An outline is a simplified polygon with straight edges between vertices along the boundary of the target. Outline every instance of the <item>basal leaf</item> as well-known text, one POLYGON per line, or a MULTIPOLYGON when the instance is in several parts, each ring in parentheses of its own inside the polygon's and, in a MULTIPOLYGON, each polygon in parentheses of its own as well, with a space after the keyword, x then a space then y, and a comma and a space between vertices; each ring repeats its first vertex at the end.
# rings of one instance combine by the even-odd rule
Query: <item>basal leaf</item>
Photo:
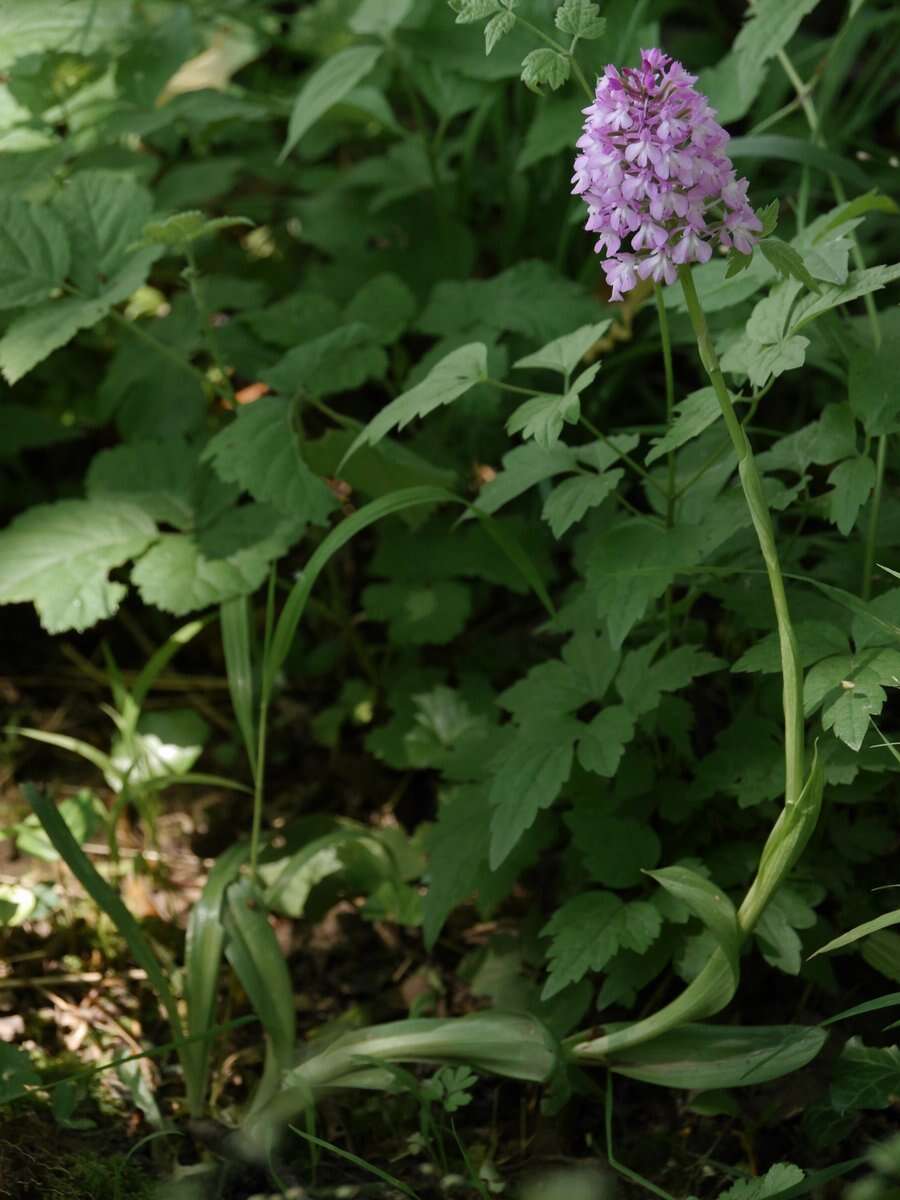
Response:
POLYGON ((116 612, 126 587, 109 579, 109 571, 142 553, 157 534, 154 522, 136 506, 107 500, 68 500, 32 507, 22 514, 0 535, 0 603, 34 601, 45 630, 54 634, 69 629, 83 630, 116 612))

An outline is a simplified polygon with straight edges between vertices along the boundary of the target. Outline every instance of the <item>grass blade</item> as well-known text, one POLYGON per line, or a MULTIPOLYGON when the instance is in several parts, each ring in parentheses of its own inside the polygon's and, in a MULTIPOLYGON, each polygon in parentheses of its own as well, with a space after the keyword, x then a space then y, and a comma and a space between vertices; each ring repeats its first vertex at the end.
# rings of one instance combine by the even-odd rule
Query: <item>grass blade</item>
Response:
POLYGON ((289 1127, 293 1132, 317 1147, 329 1150, 337 1156, 380 1179, 384 1182, 396 1188, 413 1200, 418 1200, 417 1194, 407 1185, 387 1172, 350 1152, 341 1148, 326 1140, 292 1126, 289 1127))
POLYGON ((180 648, 186 644, 211 622, 212 617, 208 616, 187 623, 173 633, 162 646, 153 653, 135 680, 131 692, 131 698, 139 709, 158 677, 180 648))
POLYGON ((249 596, 237 596, 220 605, 220 620, 222 641, 232 705, 245 748, 251 772, 255 778, 257 768, 256 759, 257 745, 254 709, 253 648, 249 596))
POLYGON ((900 923, 900 910, 894 910, 859 925, 825 944, 813 953, 810 958, 845 947, 870 934, 900 923))

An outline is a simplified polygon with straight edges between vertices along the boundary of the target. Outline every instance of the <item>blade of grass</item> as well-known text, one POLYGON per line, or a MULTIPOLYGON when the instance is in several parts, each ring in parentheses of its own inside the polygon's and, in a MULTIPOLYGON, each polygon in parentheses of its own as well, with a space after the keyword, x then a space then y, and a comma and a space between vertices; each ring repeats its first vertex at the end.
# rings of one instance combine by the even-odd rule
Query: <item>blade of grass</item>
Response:
POLYGON ((220 608, 221 634, 229 687, 234 713, 243 739, 251 774, 256 776, 256 732, 254 714, 253 648, 250 614, 250 597, 240 596, 223 603, 220 608))
POLYGON ((180 648, 187 644, 213 620, 212 615, 186 623, 172 634, 162 646, 153 653, 134 681, 130 695, 139 709, 142 705, 147 695, 162 672, 180 648))
POLYGON ((413 1200, 419 1200, 418 1194, 413 1191, 410 1187, 389 1173, 348 1151, 341 1148, 326 1140, 310 1134, 291 1125, 291 1131, 317 1147, 328 1150, 345 1160, 396 1188, 413 1200))

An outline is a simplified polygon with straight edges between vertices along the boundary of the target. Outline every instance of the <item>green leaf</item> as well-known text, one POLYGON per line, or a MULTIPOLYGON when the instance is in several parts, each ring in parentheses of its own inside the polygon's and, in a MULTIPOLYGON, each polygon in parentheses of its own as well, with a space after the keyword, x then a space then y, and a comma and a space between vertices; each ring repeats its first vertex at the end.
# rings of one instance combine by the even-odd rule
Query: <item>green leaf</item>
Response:
POLYGON ((492 869, 499 867, 514 848, 521 837, 533 824, 539 812, 553 805, 571 772, 576 740, 583 727, 571 718, 558 717, 549 713, 542 723, 529 723, 517 731, 516 735, 495 760, 496 771, 490 789, 489 802, 493 809, 491 824, 490 863, 492 869))
POLYGON ((576 424, 580 417, 580 399, 577 393, 571 391, 558 395, 540 395, 526 401, 515 410, 507 420, 506 429, 510 435, 521 433, 524 439, 534 439, 542 449, 550 449, 558 440, 564 424, 576 424))
POLYGON ((516 160, 516 171, 523 171, 548 157, 569 152, 579 135, 582 119, 577 109, 569 100, 545 97, 539 105, 526 134, 522 147, 516 160))
POLYGON ((862 938, 894 925, 900 924, 900 910, 894 910, 857 926, 833 939, 815 951, 810 957, 815 957, 820 954, 828 953, 852 944, 862 938))
POLYGON ((719 1195, 718 1200, 774 1200, 789 1189, 794 1188, 805 1179, 805 1174, 799 1167, 788 1163, 777 1163, 770 1168, 764 1176, 752 1179, 740 1180, 719 1195))
POLYGON ((652 663, 659 645, 656 641, 628 654, 616 680, 616 687, 625 703, 636 717, 657 707, 662 693, 676 691, 686 686, 696 677, 719 669, 725 665, 722 660, 695 646, 683 645, 652 663))
MULTIPOLYGON (((476 500, 477 513, 492 514, 543 480, 576 468, 578 464, 576 451, 558 443, 546 450, 533 441, 516 447, 502 458, 502 469, 481 490, 476 500)), ((473 513, 465 515, 469 520, 477 514, 473 513)))
POLYGON ((146 244, 162 246, 178 250, 183 250, 198 240, 223 230, 237 226, 253 226, 254 222, 247 218, 238 216, 209 219, 202 211, 192 210, 173 214, 162 219, 146 223, 142 231, 142 239, 146 244))
POLYGON ((498 13, 489 20, 484 28, 485 46, 485 54, 489 56, 499 40, 514 29, 516 21, 514 14, 508 11, 498 13))
POLYGON ((286 139, 278 160, 283 162, 308 130, 332 107, 344 98, 374 67, 383 52, 383 46, 373 45, 350 46, 333 55, 308 75, 293 105, 286 139))
POLYGON ((565 55, 555 50, 547 48, 540 48, 529 53, 522 62, 521 81, 532 91, 542 95, 542 86, 547 85, 553 90, 557 90, 568 80, 571 69, 570 59, 565 55))
POLYGON ((6 1104, 15 1099, 22 1097, 30 1086, 40 1084, 41 1077, 32 1064, 29 1054, 19 1047, 3 1042, 0 1046, 0 1104, 6 1104))
POLYGON ((76 287, 87 296, 97 297, 107 289, 109 280, 115 277, 135 256, 135 245, 152 210, 153 202, 150 193, 135 180, 121 171, 91 170, 77 172, 66 183, 54 202, 54 209, 67 231, 72 257, 69 274, 76 287))
POLYGON ((675 417, 666 433, 663 437, 653 439, 652 446, 645 459, 648 466, 670 452, 678 449, 702 433, 721 417, 721 408, 714 389, 710 387, 704 387, 689 395, 675 406, 675 417))
POLYGON ((413 0, 362 0, 349 22, 351 28, 354 32, 364 35, 376 35, 382 38, 389 34, 403 22, 412 7, 413 0))
POLYGON ((499 0, 450 0, 450 6, 456 13, 456 24, 470 23, 483 19, 496 13, 500 10, 499 0))
MULTIPOLYGON (((375 332, 369 324, 355 323, 342 326, 291 350, 263 373, 263 378, 286 398, 302 392, 323 396, 356 389, 369 378, 383 378, 388 366, 387 356, 376 340, 375 332)), ((255 408, 259 402, 255 402, 250 408, 255 408)))
POLYGON ((142 509, 153 520, 183 530, 190 528, 194 522, 198 479, 196 452, 182 439, 173 438, 159 441, 134 441, 100 452, 92 459, 86 478, 86 491, 91 500, 123 500, 142 509))
POLYGON ((816 913, 803 894, 791 887, 782 886, 775 892, 761 916, 754 930, 765 960, 772 966, 790 975, 798 975, 802 965, 802 942, 796 930, 809 928, 816 924, 816 913))
POLYGON ((361 323, 369 327, 376 341, 384 345, 392 344, 406 330, 418 308, 415 296, 399 276, 391 273, 382 273, 369 280, 354 296, 344 312, 344 320, 349 323, 361 323))
POLYGON ((46 300, 54 290, 62 285, 69 267, 70 251, 65 229, 59 219, 49 207, 34 205, 11 196, 0 195, 0 305, 0 309, 33 305, 46 300))
POLYGON ((830 730, 855 752, 860 750, 870 727, 871 718, 880 714, 886 700, 886 694, 883 688, 876 682, 864 678, 853 681, 846 681, 838 698, 824 708, 821 721, 825 730, 830 730))
POLYGON ((64 297, 37 305, 18 317, 9 325, 0 341, 0 369, 9 384, 14 384, 55 350, 68 343, 77 332, 95 324, 105 316, 113 305, 127 298, 142 285, 158 251, 151 248, 134 255, 123 270, 102 294, 94 298, 64 297))
POLYGON ((624 949, 643 954, 656 939, 661 929, 661 916, 651 904, 641 901, 626 904, 612 893, 601 891, 588 891, 564 903, 542 930, 542 936, 553 938, 548 952, 549 974, 541 998, 547 1000, 568 985, 579 981, 590 971, 601 971, 618 951, 624 949))
POLYGON ((362 445, 374 445, 395 428, 402 428, 415 418, 425 416, 440 406, 450 403, 487 377, 487 350, 483 343, 469 343, 450 353, 432 368, 424 380, 389 403, 359 434, 345 456, 344 462, 362 445))
POLYGON ((584 769, 607 778, 614 778, 626 746, 634 735, 634 722, 631 713, 624 706, 612 706, 602 710, 588 725, 578 744, 578 760, 584 769))
POLYGON ((759 248, 765 257, 783 277, 792 277, 800 281, 814 292, 819 292, 820 288, 816 279, 812 276, 804 263, 803 258, 794 247, 775 237, 766 237, 759 242, 759 248))
MULTIPOLYGON (((825 173, 834 174, 857 187, 868 189, 871 185, 871 181, 864 171, 854 162, 803 138, 774 135, 756 135, 733 138, 729 141, 728 152, 732 159, 757 159, 789 161, 815 168, 825 173)), ((771 4, 775 0, 766 0, 771 4)))
POLYGON ((518 360, 514 364, 514 368, 543 368, 561 373, 565 376, 570 375, 582 360, 584 356, 603 336, 611 324, 609 319, 597 323, 585 325, 574 331, 550 342, 538 351, 518 360))
POLYGON ((471 590, 460 582, 440 580, 418 586, 405 583, 372 583, 362 593, 363 606, 369 616, 375 620, 388 622, 390 640, 401 645, 445 645, 461 632, 471 611, 471 590))
POLYGON ((829 1099, 834 1108, 839 1112, 887 1108, 900 1087, 900 1050, 897 1046, 879 1047, 867 1047, 859 1038, 853 1037, 846 1043, 833 1069, 829 1099))
MULTIPOLYGON (((271 509, 258 505, 257 510, 266 533, 247 545, 220 556, 204 554, 201 541, 195 534, 163 534, 152 548, 139 559, 132 571, 131 578, 145 602, 178 616, 256 591, 265 579, 271 562, 283 554, 299 535, 300 526, 288 520, 275 520, 271 509)), ((229 523, 244 510, 238 509, 224 514, 217 524, 227 537, 229 523)))
POLYGON ((791 1026, 723 1026, 699 1024, 687 1024, 661 1035, 648 1043, 616 1054, 610 1062, 611 1069, 625 1076, 666 1087, 699 1090, 757 1085, 793 1073, 808 1064, 821 1050, 826 1038, 825 1031, 817 1027, 791 1026))
POLYGON ((646 823, 633 818, 606 816, 594 806, 579 802, 564 820, 572 832, 575 845, 592 882, 618 889, 637 886, 641 881, 642 872, 656 865, 661 851, 660 841, 654 830, 646 823))
POLYGON ((580 521, 590 508, 598 506, 616 489, 624 476, 624 470, 615 470, 599 474, 580 474, 573 476, 554 488, 545 502, 541 517, 548 522, 555 538, 560 539, 570 527, 580 521))
POLYGON ((867 436, 873 437, 896 432, 900 418, 900 391, 895 384, 900 365, 900 336, 887 334, 879 347, 866 346, 853 349, 850 354, 848 384, 850 406, 857 419, 863 424, 867 436))
POLYGON ((251 404, 241 407, 236 418, 210 440, 201 457, 211 463, 221 479, 238 484, 262 502, 268 502, 295 520, 323 526, 337 502, 323 480, 313 474, 304 461, 292 421, 293 407, 288 400, 275 396, 265 396, 251 404))
POLYGON ((868 456, 857 456, 838 465, 829 475, 829 483, 833 484, 833 489, 829 494, 829 518, 844 536, 849 535, 855 526, 859 512, 868 499, 876 481, 876 471, 874 463, 868 456))
POLYGON ((877 291, 900 278, 900 263, 889 266, 877 266, 872 268, 851 272, 845 284, 823 288, 819 295, 812 295, 802 298, 794 308, 790 333, 794 334, 817 317, 836 307, 877 291))
POLYGON ((573 37, 591 40, 603 36, 607 20, 599 15, 599 6, 591 0, 564 0, 555 13, 555 25, 560 31, 573 37))
POLYGON ((52 634, 70 629, 83 630, 114 613, 125 593, 125 586, 109 579, 109 571, 143 552, 157 534, 154 523, 138 508, 123 502, 69 500, 31 507, 0 534, 0 603, 34 602, 44 628, 52 634))

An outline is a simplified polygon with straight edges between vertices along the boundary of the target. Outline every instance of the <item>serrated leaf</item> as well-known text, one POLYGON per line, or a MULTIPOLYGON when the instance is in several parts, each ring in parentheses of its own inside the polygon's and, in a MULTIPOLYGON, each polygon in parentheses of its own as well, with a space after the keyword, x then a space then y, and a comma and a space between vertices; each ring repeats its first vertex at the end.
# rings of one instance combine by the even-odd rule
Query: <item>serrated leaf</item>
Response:
POLYGON ((688 645, 681 646, 654 662, 652 660, 658 647, 657 641, 628 654, 616 679, 616 687, 624 702, 636 716, 655 709, 662 693, 680 690, 697 677, 722 668, 724 662, 703 649, 688 645))
POLYGON ((560 88, 569 78, 571 67, 569 58, 556 50, 545 48, 540 48, 529 53, 522 62, 521 80, 530 90, 540 94, 543 85, 547 85, 553 90, 560 88))
POLYGON ((591 880, 612 888, 632 887, 640 883, 643 871, 655 866, 659 859, 661 848, 659 837, 647 823, 632 818, 609 816, 597 811, 595 806, 579 803, 564 819, 572 832, 575 845, 591 880))
POLYGON ((225 229, 237 226, 253 226, 254 222, 248 218, 236 216, 210 219, 201 211, 193 210, 173 214, 160 220, 149 222, 144 225, 142 236, 144 242, 151 245, 158 245, 181 250, 200 239, 225 229))
POLYGON ((598 38, 604 34, 607 20, 599 15, 599 6, 591 0, 564 0, 555 13, 555 25, 561 31, 571 36, 590 40, 598 38))
MULTIPOLYGON (((607 778, 614 778, 626 746, 634 735, 634 722, 631 713, 623 706, 611 706, 604 709, 592 719, 578 743, 578 760, 584 769, 607 778)), ((614 885, 614 880, 604 880, 614 885)), ((641 865, 656 865, 652 862, 641 865)))
POLYGON ((876 481, 876 466, 868 456, 857 456, 841 463, 830 473, 829 478, 833 490, 829 494, 829 518, 844 536, 849 535, 855 526, 860 510, 867 501, 876 481))
POLYGON ((463 584, 455 581, 439 580, 418 586, 405 583, 373 583, 366 587, 362 594, 363 607, 371 619, 388 622, 390 639, 401 645, 444 645, 461 632, 471 611, 471 591, 463 584))
POLYGON ((450 0, 450 6, 456 13, 456 24, 470 23, 483 19, 496 13, 500 10, 499 0, 450 0))
POLYGON ((642 901, 625 904, 610 892, 594 891, 584 893, 564 903, 542 930, 542 935, 553 938, 548 953, 550 970, 541 998, 547 1000, 568 985, 579 981, 590 971, 601 971, 619 950, 626 949, 643 954, 655 940, 661 929, 661 917, 652 905, 642 901))
POLYGON ((508 11, 498 13, 487 22, 484 32, 485 42, 485 54, 489 56, 499 40, 514 28, 516 21, 514 14, 508 11))
MULTIPOLYGON (((534 442, 529 442, 513 449, 503 457, 502 468, 481 490, 476 500, 477 511, 492 514, 543 480, 576 468, 579 463, 575 451, 559 442, 546 451, 534 442)), ((476 514, 466 514, 466 519, 472 519, 476 514)))
POLYGON ((829 1100, 838 1112, 887 1108, 900 1086, 900 1050, 897 1046, 867 1047, 860 1038, 852 1037, 846 1044, 832 1070, 832 1081, 829 1100))
POLYGON ((135 244, 152 210, 153 201, 150 193, 135 180, 119 171, 79 171, 68 180, 54 202, 54 209, 67 231, 72 253, 69 275, 77 288, 89 296, 100 296, 108 287, 109 280, 121 271, 135 253, 135 244))
MULTIPOLYGON (((283 520, 272 528, 271 514, 267 520, 268 535, 225 556, 209 557, 203 553, 199 539, 191 534, 164 534, 136 564, 131 576, 144 601, 170 613, 181 615, 253 592, 265 581, 271 561, 285 552, 298 536, 298 525, 283 520)), ((223 518, 224 524, 233 519, 230 513, 223 518)))
POLYGON ((307 131, 332 107, 343 99, 374 67, 383 52, 383 46, 375 45, 350 46, 334 54, 308 75, 292 107, 287 136, 278 161, 283 162, 307 131))
POLYGON ((886 700, 886 693, 879 683, 866 679, 845 682, 850 686, 845 686, 837 699, 823 709, 822 718, 823 729, 830 730, 855 752, 860 750, 870 727, 870 719, 880 713, 886 700))
POLYGON ((109 581, 109 571, 143 552, 157 534, 153 521, 137 507, 125 503, 100 500, 69 500, 29 508, 0 535, 0 603, 34 601, 44 627, 49 633, 85 629, 115 612, 126 590, 123 584, 109 581))
POLYGON ((210 440, 202 455, 203 460, 210 462, 221 479, 239 484, 258 500, 269 503, 294 520, 323 525, 337 502, 322 480, 313 474, 304 462, 291 420, 291 403, 282 397, 266 396, 241 408, 233 421, 210 440))
POLYGON ((878 266, 851 272, 845 284, 832 286, 823 288, 818 295, 805 296, 797 303, 792 316, 791 333, 795 333, 819 316, 842 304, 848 303, 879 290, 900 278, 900 264, 878 266))
POLYGON ((64 226, 50 207, 31 204, 12 196, 0 196, 0 309, 33 305, 46 300, 54 289, 62 285, 70 265, 70 249, 64 226))
POLYGON ((777 1163, 770 1168, 764 1176, 754 1179, 740 1180, 719 1195, 718 1200, 773 1200, 783 1192, 801 1183, 805 1177, 803 1170, 791 1163, 777 1163))
POLYGON ((134 441, 100 452, 92 459, 86 478, 86 491, 90 499, 122 499, 142 509, 151 519, 184 530, 192 525, 195 514, 195 488, 198 472, 196 451, 183 440, 178 438, 155 441, 134 441))
POLYGON ((601 339, 611 324, 610 319, 582 326, 573 332, 553 340, 538 351, 516 361, 513 366, 518 369, 531 368, 543 368, 555 371, 567 376, 577 367, 589 349, 601 339))
POLYGON ((819 283, 810 273, 798 251, 792 246, 775 237, 763 238, 759 243, 759 248, 768 261, 778 270, 781 275, 788 278, 792 277, 797 279, 814 292, 818 293, 820 289, 819 283))
POLYGON ((574 754, 574 745, 582 727, 575 720, 550 715, 542 724, 529 724, 518 730, 515 737, 500 755, 489 796, 489 802, 493 809, 491 824, 490 863, 492 869, 499 867, 513 850, 520 838, 533 824, 539 812, 553 804, 570 775, 574 754))
POLYGON ((878 348, 867 346, 852 350, 850 355, 848 385, 850 407, 857 419, 861 421, 868 436, 872 437, 895 432, 900 420, 900 391, 896 384, 900 355, 900 336, 888 334, 878 348))
POLYGON ((384 350, 376 342, 375 333, 371 325, 355 322, 334 329, 289 351, 273 366, 263 372, 263 379, 284 396, 291 397, 301 392, 322 396, 356 389, 368 379, 384 377, 388 363, 384 350))
POLYGON ((649 465, 698 436, 718 420, 721 415, 721 408, 714 389, 710 387, 704 387, 689 395, 675 406, 676 415, 665 435, 661 438, 655 438, 644 462, 649 465))
POLYGON ((534 439, 542 449, 548 450, 558 441, 564 425, 577 423, 580 417, 580 400, 577 393, 570 391, 560 395, 542 394, 526 401, 511 414, 506 423, 506 429, 510 436, 520 432, 524 439, 534 439))
POLYGON ((618 486, 624 476, 624 470, 614 470, 599 474, 579 474, 571 477, 555 487, 546 500, 542 512, 542 518, 548 522, 555 538, 559 539, 573 525, 582 519, 589 509, 602 503, 618 486))
POLYGON ((359 434, 342 461, 348 460, 359 446, 376 444, 393 429, 402 428, 415 418, 425 416, 440 406, 450 403, 487 377, 487 349, 483 343, 469 343, 452 352, 435 365, 421 382, 389 403, 359 434))
POLYGON ((345 310, 344 320, 349 323, 359 322, 368 327, 378 342, 386 345, 394 343, 407 327, 418 308, 415 296, 399 276, 391 273, 382 273, 369 280, 356 293, 345 310))

